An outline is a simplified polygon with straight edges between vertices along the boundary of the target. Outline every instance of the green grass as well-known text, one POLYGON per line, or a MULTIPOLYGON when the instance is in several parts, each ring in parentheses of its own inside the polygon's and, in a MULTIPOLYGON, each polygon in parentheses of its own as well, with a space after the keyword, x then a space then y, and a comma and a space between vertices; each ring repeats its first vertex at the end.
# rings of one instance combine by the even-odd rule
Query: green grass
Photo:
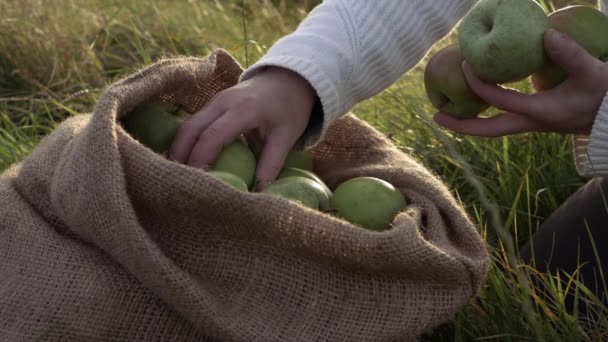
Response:
MULTIPOLYGON (((104 86, 116 79, 163 56, 190 55, 204 56, 218 46, 227 49, 245 67, 258 59, 275 40, 292 31, 316 1, 269 1, 265 0, 227 1, 148 1, 80 0, 34 1, 0 1, 0 158, 0 171, 27 156, 41 138, 68 116, 90 111, 104 86)), ((493 262, 487 282, 480 295, 447 323, 428 336, 431 340, 462 341, 475 340, 606 340, 608 321, 604 315, 592 322, 583 322, 565 311, 563 295, 567 289, 555 277, 539 274, 517 263, 517 250, 549 215, 572 193, 586 181, 575 172, 569 137, 553 134, 526 134, 495 139, 483 139, 459 136, 439 129, 431 120, 432 109, 427 101, 422 84, 423 61, 385 92, 357 106, 353 111, 389 136, 405 151, 409 152, 446 182, 479 227, 489 246, 493 262), (535 277, 549 285, 549 296, 542 297, 529 280, 535 277)), ((455 37, 451 34, 435 46, 434 51, 452 41, 455 37)), ((512 85, 524 90, 530 90, 526 81, 512 85)), ((588 298, 581 287, 580 300, 588 298)), ((567 284, 572 288, 578 288, 574 281, 567 284)))

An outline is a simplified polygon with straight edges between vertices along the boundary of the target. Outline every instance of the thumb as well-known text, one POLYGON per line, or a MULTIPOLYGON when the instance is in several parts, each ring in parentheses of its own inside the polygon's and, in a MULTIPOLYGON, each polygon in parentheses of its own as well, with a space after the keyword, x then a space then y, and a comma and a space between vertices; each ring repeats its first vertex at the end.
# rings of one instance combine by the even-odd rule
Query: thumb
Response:
POLYGON ((557 64, 563 68, 568 75, 575 76, 584 74, 588 71, 593 70, 595 65, 599 60, 592 56, 582 47, 575 41, 566 35, 566 34, 553 29, 549 29, 544 36, 545 40, 545 49, 550 58, 557 64))

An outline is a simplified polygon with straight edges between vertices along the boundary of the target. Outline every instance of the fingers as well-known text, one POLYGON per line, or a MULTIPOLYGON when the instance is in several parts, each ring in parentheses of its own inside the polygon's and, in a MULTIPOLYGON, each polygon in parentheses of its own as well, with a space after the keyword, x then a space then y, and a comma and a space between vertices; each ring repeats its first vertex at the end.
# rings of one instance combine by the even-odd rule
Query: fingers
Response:
POLYGON ((495 137, 532 131, 539 129, 538 123, 529 117, 512 113, 503 113, 490 118, 457 119, 446 114, 442 113, 437 113, 434 117, 434 121, 438 124, 455 132, 463 134, 484 137, 495 137))
POLYGON ((237 110, 230 110, 223 115, 202 132, 190 154, 188 160, 188 165, 195 167, 206 169, 218 156, 224 146, 234 141, 245 131, 253 128, 255 124, 252 115, 246 115, 242 112, 237 110))
POLYGON ((253 152, 257 159, 260 155, 263 148, 263 140, 260 136, 260 134, 259 130, 255 130, 253 131, 245 132, 244 134, 250 148, 253 152))
POLYGON ((520 113, 523 115, 537 115, 546 112, 554 103, 554 99, 552 99, 544 93, 527 94, 511 89, 504 88, 498 85, 485 82, 476 77, 468 64, 464 62, 462 68, 469 85, 476 94, 485 101, 496 108, 507 112, 516 113, 520 113))
POLYGON ((196 113, 183 122, 178 129, 170 150, 170 157, 174 160, 180 163, 186 163, 188 160, 191 152, 199 139, 200 134, 204 131, 226 111, 221 101, 216 99, 211 101, 203 110, 196 113))
POLYGON ((279 131, 275 131, 268 138, 266 142, 257 166, 256 174, 257 182, 256 186, 257 190, 261 190, 274 180, 279 173, 292 146, 289 135, 279 131))
MULTIPOLYGON (((564 113, 564 93, 573 89, 578 90, 583 81, 588 84, 590 79, 595 78, 599 66, 603 66, 602 62, 588 53, 573 40, 563 33, 551 29, 546 32, 544 38, 545 50, 550 58, 567 72, 571 80, 568 87, 564 86, 558 89, 530 94, 523 93, 494 84, 487 83, 476 77, 467 63, 463 63, 462 68, 468 84, 477 95, 492 106, 507 112, 491 118, 480 118, 460 120, 443 113, 437 113, 434 118, 438 124, 453 131, 463 134, 486 137, 495 137, 532 131, 556 130, 556 121, 562 120, 557 113, 564 113)), ((535 88, 539 90, 541 85, 533 76, 532 81, 535 88)), ((575 95, 567 95, 571 98, 575 95)))
POLYGON ((570 77, 585 77, 594 70, 599 60, 591 55, 577 43, 565 34, 550 28, 545 34, 544 38, 545 50, 551 59, 563 68, 570 77))

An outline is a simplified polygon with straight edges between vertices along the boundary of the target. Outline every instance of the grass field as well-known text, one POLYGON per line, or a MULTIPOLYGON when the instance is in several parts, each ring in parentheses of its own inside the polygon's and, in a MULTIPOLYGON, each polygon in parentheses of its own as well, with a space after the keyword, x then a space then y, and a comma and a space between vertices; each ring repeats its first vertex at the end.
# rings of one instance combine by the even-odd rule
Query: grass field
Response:
MULTIPOLYGON (((0 171, 24 158, 42 137, 68 116, 90 111, 104 86, 113 80, 164 56, 187 55, 204 56, 218 46, 228 50, 245 67, 258 59, 275 40, 293 30, 316 1, 247 0, 243 1, 136 1, 100 0, 0 1, 0 171)), ((433 340, 467 341, 476 339, 508 341, 534 340, 567 341, 608 339, 608 318, 604 315, 592 322, 582 322, 564 310, 564 286, 554 277, 537 274, 516 262, 517 250, 558 205, 586 181, 577 175, 573 162, 570 137, 551 134, 529 134, 493 139, 483 139, 458 136, 439 129, 431 120, 432 109, 426 99, 421 76, 423 62, 383 93, 357 106, 353 111, 393 138, 402 149, 409 152, 443 179, 477 223, 488 243, 493 260, 487 283, 479 296, 447 323, 426 338, 433 340), (530 277, 539 277, 550 286, 550 295, 544 299, 528 281, 530 277)), ((455 38, 450 34, 433 48, 439 48, 455 38)), ((529 91, 526 81, 512 85, 529 91)), ((575 281, 568 286, 576 287, 575 281)))

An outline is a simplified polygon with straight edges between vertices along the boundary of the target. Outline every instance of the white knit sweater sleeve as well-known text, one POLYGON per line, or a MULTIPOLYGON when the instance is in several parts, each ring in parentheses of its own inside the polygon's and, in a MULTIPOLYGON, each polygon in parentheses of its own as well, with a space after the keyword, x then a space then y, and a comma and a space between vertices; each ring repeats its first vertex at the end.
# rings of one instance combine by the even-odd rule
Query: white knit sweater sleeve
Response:
POLYGON ((428 0, 326 0, 311 11, 294 32, 278 40, 260 60, 245 71, 241 78, 242 82, 267 66, 280 66, 296 72, 306 79, 316 91, 320 101, 322 116, 314 127, 309 126, 304 136, 306 145, 314 143, 334 120, 351 110, 356 104, 379 93, 388 87, 421 60, 434 43, 449 33, 477 0, 452 0, 448 1, 428 0))
MULTIPOLYGON (((573 138, 574 154, 577 170, 580 175, 589 177, 604 176, 608 176, 608 92, 604 98, 602 103, 597 113, 590 135, 575 135, 573 138)), ((603 13, 608 14, 608 0, 600 0, 599 6, 603 13)))

